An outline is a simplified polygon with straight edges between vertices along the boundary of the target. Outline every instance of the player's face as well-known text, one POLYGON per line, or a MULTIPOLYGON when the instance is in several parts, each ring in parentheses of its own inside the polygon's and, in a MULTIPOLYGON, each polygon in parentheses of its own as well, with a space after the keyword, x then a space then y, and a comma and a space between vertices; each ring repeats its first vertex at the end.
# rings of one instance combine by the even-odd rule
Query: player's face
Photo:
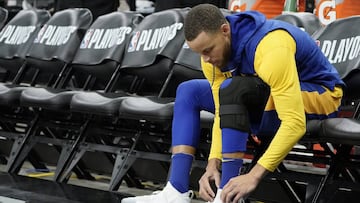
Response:
MULTIPOLYGON (((227 27, 223 29, 218 32, 214 33, 210 33, 202 32, 193 40, 187 42, 190 48, 201 55, 204 61, 210 63, 219 68, 224 67, 228 62, 230 55, 231 48, 230 41, 230 32, 227 27)), ((224 26, 228 26, 225 23, 224 26)))

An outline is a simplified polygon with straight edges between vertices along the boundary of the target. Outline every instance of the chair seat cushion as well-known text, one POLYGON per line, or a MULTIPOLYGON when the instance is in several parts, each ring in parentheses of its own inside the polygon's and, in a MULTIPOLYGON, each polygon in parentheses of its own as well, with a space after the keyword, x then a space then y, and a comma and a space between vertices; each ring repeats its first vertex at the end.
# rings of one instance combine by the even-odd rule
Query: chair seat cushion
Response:
POLYGON ((321 140, 339 144, 360 145, 360 122, 354 119, 350 118, 330 118, 332 119, 327 119, 322 122, 322 127, 321 140))
POLYGON ((123 92, 110 93, 92 92, 84 92, 77 94, 72 98, 70 106, 71 111, 78 112, 93 114, 104 115, 114 116, 118 114, 118 110, 121 103, 126 97, 127 99, 127 94, 123 92))
POLYGON ((35 87, 30 89, 24 90, 21 94, 20 102, 21 106, 38 107, 54 110, 65 110, 63 111, 69 110, 70 103, 72 96, 78 93, 80 93, 80 91, 75 91, 63 90, 47 88, 35 88, 35 87))
POLYGON ((0 105, 11 106, 19 106, 20 104, 20 98, 22 91, 33 88, 34 87, 25 86, 21 86, 5 84, 6 83, 0 83, 0 105))
POLYGON ((155 120, 172 120, 174 103, 174 98, 170 98, 148 97, 139 97, 133 96, 135 97, 130 97, 124 100, 121 105, 119 111, 119 116, 136 119, 155 120))

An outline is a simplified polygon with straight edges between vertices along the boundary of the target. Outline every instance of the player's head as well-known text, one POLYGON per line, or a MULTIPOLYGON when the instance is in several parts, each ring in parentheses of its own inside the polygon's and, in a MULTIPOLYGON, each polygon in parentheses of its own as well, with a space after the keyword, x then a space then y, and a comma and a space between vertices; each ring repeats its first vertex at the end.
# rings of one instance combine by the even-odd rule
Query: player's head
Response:
POLYGON ((200 54, 205 62, 208 62, 220 68, 226 65, 230 55, 231 47, 231 42, 230 27, 226 19, 223 14, 219 8, 211 4, 201 4, 192 8, 188 13, 185 20, 184 30, 185 38, 190 48, 194 51, 200 54))

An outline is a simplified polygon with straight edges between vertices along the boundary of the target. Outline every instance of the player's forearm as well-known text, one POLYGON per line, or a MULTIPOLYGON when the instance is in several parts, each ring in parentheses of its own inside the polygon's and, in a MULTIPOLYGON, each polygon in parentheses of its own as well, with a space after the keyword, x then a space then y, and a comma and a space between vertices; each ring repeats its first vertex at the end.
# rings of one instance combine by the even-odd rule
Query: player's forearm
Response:
POLYGON ((258 163, 265 168, 270 171, 274 171, 276 168, 282 161, 293 147, 305 133, 306 129, 305 125, 305 121, 299 118, 299 119, 286 120, 288 122, 283 122, 280 127, 277 133, 271 142, 268 148, 263 155, 259 160, 258 163))
POLYGON ((215 116, 214 122, 212 130, 212 140, 210 152, 209 156, 209 160, 214 158, 218 159, 222 159, 222 145, 221 130, 219 126, 219 120, 217 116, 215 116))

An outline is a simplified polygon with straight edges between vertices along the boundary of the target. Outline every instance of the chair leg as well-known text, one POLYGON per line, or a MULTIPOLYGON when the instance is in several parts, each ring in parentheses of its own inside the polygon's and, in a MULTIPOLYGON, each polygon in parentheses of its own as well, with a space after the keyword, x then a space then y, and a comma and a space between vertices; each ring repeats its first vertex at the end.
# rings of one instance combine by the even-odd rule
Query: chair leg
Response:
POLYGON ((64 171, 62 175, 59 179, 59 182, 67 182, 71 174, 71 173, 75 167, 79 162, 81 158, 82 158, 86 151, 85 149, 81 149, 76 151, 73 157, 69 162, 69 165, 64 171))
POLYGON ((112 191, 118 189, 116 188, 119 184, 119 183, 135 161, 136 159, 134 155, 134 157, 130 157, 131 155, 134 151, 138 141, 142 133, 141 131, 140 131, 135 134, 133 143, 130 148, 125 154, 123 153, 117 155, 113 171, 109 189, 112 191))
POLYGON ((31 137, 36 133, 38 128, 37 124, 39 120, 39 114, 36 114, 34 119, 30 122, 29 127, 29 128, 24 136, 25 137, 20 138, 14 142, 8 162, 6 169, 7 172, 12 173, 18 173, 20 169, 28 154, 32 148, 34 144, 33 142, 30 142, 31 137))
POLYGON ((320 200, 325 188, 325 185, 332 181, 339 176, 339 175, 344 168, 344 164, 348 159, 349 154, 351 150, 352 146, 351 146, 343 145, 345 146, 340 146, 337 151, 330 164, 330 166, 326 174, 322 179, 317 189, 313 199, 311 203, 316 203, 320 200))
POLYGON ((59 182, 65 178, 61 177, 65 174, 64 173, 74 157, 75 154, 81 142, 83 142, 86 137, 86 133, 88 126, 90 122, 90 119, 89 119, 85 121, 85 123, 81 126, 80 131, 78 137, 71 143, 63 148, 63 149, 58 161, 54 177, 54 181, 59 182))

